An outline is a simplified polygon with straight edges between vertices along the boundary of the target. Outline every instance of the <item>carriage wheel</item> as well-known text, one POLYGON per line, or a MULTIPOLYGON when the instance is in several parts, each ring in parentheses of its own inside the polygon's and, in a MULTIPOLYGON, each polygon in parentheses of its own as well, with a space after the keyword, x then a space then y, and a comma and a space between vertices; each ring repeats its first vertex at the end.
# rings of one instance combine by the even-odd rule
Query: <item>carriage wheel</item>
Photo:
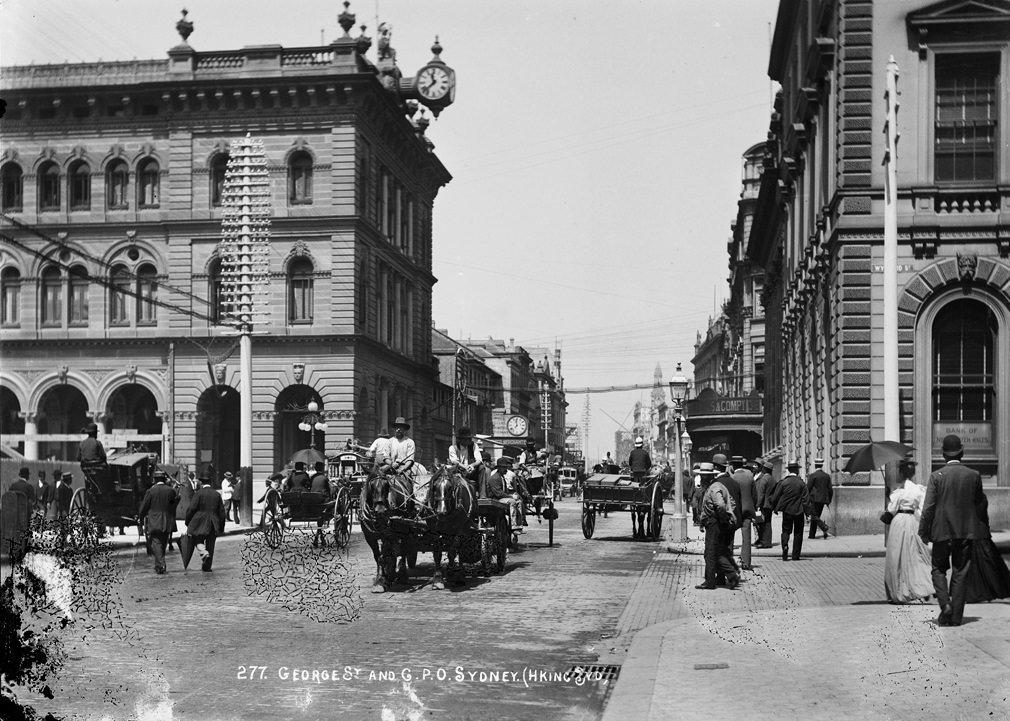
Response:
POLYGON ((650 516, 650 524, 652 540, 660 540, 662 524, 664 512, 663 505, 663 497, 662 490, 657 482, 653 487, 652 502, 650 516))
POLYGON ((592 538, 595 529, 596 517, 595 509, 589 506, 584 504, 582 512, 582 528, 585 539, 589 539, 592 538))
POLYGON ((334 532, 336 543, 339 548, 345 548, 349 542, 350 538, 350 517, 351 511, 349 494, 346 488, 340 488, 337 492, 334 504, 334 532))
POLYGON ((510 535, 510 529, 507 514, 503 513, 497 518, 495 527, 496 545, 494 549, 495 563, 495 570, 500 573, 504 571, 506 563, 507 552, 510 535))
POLYGON ((267 545, 273 549, 279 548, 282 542, 284 533, 284 525, 281 513, 278 495, 276 491, 271 491, 264 507, 262 521, 262 527, 267 545))
POLYGON ((68 518, 68 542, 73 546, 80 548, 98 541, 98 532, 96 522, 92 515, 86 488, 79 488, 74 493, 71 500, 68 518))

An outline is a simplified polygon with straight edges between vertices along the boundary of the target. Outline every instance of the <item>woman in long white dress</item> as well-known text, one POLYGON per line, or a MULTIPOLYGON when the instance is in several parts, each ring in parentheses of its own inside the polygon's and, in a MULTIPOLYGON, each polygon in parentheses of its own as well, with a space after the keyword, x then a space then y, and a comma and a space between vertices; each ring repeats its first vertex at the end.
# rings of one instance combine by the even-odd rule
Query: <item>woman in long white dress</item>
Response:
POLYGON ((888 509, 893 515, 887 540, 885 562, 885 587, 889 602, 901 604, 928 599, 934 592, 931 574, 930 551, 918 535, 919 520, 926 489, 913 480, 916 463, 906 459, 899 467, 899 471, 905 479, 904 485, 891 493, 888 509))

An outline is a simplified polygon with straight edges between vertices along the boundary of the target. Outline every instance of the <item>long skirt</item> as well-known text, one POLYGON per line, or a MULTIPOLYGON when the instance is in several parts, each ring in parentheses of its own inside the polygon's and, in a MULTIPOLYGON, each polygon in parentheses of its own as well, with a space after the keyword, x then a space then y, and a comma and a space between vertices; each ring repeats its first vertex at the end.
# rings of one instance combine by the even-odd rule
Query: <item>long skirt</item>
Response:
POLYGON ((977 539, 972 542, 971 560, 965 581, 967 603, 987 602, 997 598, 1010 598, 1010 571, 990 537, 983 540, 977 539))
POLYGON ((928 599, 934 592, 931 571, 930 551, 918 536, 918 523, 914 514, 904 513, 896 513, 891 523, 886 546, 885 567, 885 586, 888 598, 893 603, 907 603, 912 601, 928 599))

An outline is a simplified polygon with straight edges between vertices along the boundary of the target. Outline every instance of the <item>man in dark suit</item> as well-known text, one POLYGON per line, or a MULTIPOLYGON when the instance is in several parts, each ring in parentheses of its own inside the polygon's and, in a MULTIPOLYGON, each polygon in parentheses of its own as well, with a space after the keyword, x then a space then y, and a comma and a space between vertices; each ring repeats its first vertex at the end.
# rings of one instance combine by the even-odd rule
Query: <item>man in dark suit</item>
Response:
POLYGON ((830 505, 833 497, 833 490, 830 476, 822 468, 824 460, 818 456, 814 461, 815 469, 807 478, 807 488, 811 506, 810 513, 809 539, 814 539, 818 528, 822 529, 824 539, 828 539, 829 531, 828 524, 820 518, 825 507, 830 505))
POLYGON ((11 483, 8 490, 25 496, 28 505, 29 517, 34 509, 36 498, 34 488, 29 480, 30 476, 30 471, 28 467, 23 467, 19 469, 18 478, 11 483))
POLYGON ((733 468, 732 477, 738 484, 740 492, 741 542, 741 567, 749 570, 751 566, 752 523, 757 510, 757 501, 753 470, 742 456, 733 456, 731 463, 733 468))
POLYGON ((222 498, 219 492, 212 488, 209 478, 205 476, 200 479, 203 486, 194 494, 186 515, 187 533, 202 561, 202 571, 211 572, 216 538, 225 527, 225 512, 222 498))
MULTIPOLYGON (((724 551, 732 563, 735 572, 738 576, 740 569, 733 554, 736 532, 742 525, 742 493, 739 483, 733 478, 726 455, 718 453, 712 456, 712 463, 717 476, 713 480, 720 483, 727 491, 733 502, 733 520, 729 523, 720 526, 723 537, 722 542, 725 547, 724 551)), ((721 574, 718 581, 723 582, 721 574)))
POLYGON ((931 560, 933 584, 941 611, 936 623, 942 626, 959 626, 962 620, 967 590, 965 583, 974 541, 989 539, 988 526, 987 499, 983 491, 980 473, 962 464, 963 448, 960 438, 955 435, 947 435, 942 442, 942 451, 947 464, 930 475, 920 520, 919 535, 926 544, 932 542, 931 560), (953 568, 948 587, 947 571, 953 568), (984 526, 978 523, 980 519, 986 522, 984 526))
POLYGON ((309 476, 305 469, 305 463, 301 461, 295 462, 294 470, 287 480, 285 487, 285 491, 306 491, 310 489, 311 481, 309 476))
POLYGON ((789 538, 793 535, 792 560, 800 560, 803 537, 805 510, 809 502, 807 486, 798 476, 800 465, 799 461, 793 460, 787 464, 787 475, 782 478, 772 491, 770 502, 775 511, 783 514, 781 538, 782 554, 783 561, 789 561, 789 538))
POLYGON ((139 518, 142 524, 146 518, 147 524, 147 532, 155 562, 154 569, 157 575, 166 573, 165 549, 169 536, 176 531, 175 512, 179 497, 175 490, 166 484, 167 474, 163 471, 155 471, 154 476, 154 485, 146 492, 139 510, 139 518))
POLYGON ((40 514, 45 518, 49 516, 49 510, 54 498, 54 489, 46 480, 46 474, 45 470, 38 470, 38 480, 34 490, 36 500, 35 511, 40 514))
POLYGON ((759 467, 755 472, 755 487, 757 507, 760 511, 762 519, 757 525, 758 542, 754 544, 754 548, 773 548, 771 518, 773 511, 770 501, 771 493, 775 484, 772 475, 773 466, 769 460, 764 460, 754 464, 759 467))

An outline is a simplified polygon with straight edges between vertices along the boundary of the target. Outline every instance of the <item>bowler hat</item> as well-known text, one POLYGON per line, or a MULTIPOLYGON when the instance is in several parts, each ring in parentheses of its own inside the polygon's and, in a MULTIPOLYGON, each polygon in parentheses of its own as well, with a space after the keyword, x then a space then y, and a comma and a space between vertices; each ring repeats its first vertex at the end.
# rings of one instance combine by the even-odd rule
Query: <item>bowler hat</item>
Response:
POLYGON ((721 468, 725 468, 727 464, 727 458, 724 454, 718 453, 713 455, 711 463, 715 466, 721 468))
POLYGON ((73 474, 70 472, 63 472, 61 478, 61 480, 66 481, 72 481, 73 479, 73 474))
POLYGON ((944 437, 942 444, 942 451, 944 455, 954 455, 963 452, 963 446, 960 438, 957 435, 951 434, 944 437))
POLYGON ((158 470, 153 473, 153 477, 155 481, 162 480, 167 480, 168 474, 162 470, 158 470))
POLYGON ((96 423, 92 422, 84 426, 84 432, 89 434, 92 433, 97 433, 98 427, 96 423))
POLYGON ((410 428, 410 424, 406 422, 405 417, 397 417, 392 424, 394 428, 398 427, 402 427, 406 430, 410 428))
POLYGON ((504 465, 511 466, 513 463, 513 459, 509 456, 502 455, 498 458, 495 465, 504 465))
POLYGON ((486 451, 482 451, 481 454, 482 460, 486 462, 491 460, 491 455, 490 453, 486 451))
POLYGON ((268 480, 273 481, 277 481, 285 479, 285 474, 280 472, 276 472, 269 476, 268 480))
POLYGON ((744 457, 739 455, 734 455, 731 459, 732 464, 736 466, 738 465, 742 465, 745 461, 744 457))
POLYGON ((302 461, 297 461, 294 466, 295 470, 304 470, 306 464, 302 461))
POLYGON ((769 470, 773 470, 774 466, 771 460, 765 459, 760 462, 763 469, 769 470))
POLYGON ((471 432, 469 427, 465 426, 461 426, 456 433, 456 437, 460 439, 468 439, 472 437, 471 432))

